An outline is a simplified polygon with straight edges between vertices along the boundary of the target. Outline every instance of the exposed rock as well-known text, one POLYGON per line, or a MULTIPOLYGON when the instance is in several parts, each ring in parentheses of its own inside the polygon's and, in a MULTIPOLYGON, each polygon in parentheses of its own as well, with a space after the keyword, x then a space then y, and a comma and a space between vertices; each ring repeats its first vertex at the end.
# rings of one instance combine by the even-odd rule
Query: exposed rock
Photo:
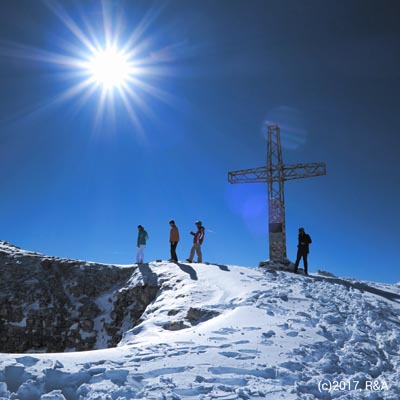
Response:
POLYGON ((80 325, 81 329, 85 331, 86 332, 92 332, 94 327, 94 322, 92 320, 88 319, 80 321, 80 325))
POLYGON ((44 259, 41 263, 41 265, 44 270, 48 270, 48 269, 52 268, 52 264, 51 260, 47 259, 44 259))
POLYGON ((124 331, 135 326, 148 305, 154 300, 159 289, 157 278, 146 265, 139 267, 121 267, 45 256, 37 253, 24 251, 5 242, 0 241, 0 332, 0 352, 12 353, 37 352, 53 352, 89 350, 105 347, 112 347, 118 344, 124 331))
POLYGON ((186 324, 182 321, 175 321, 173 322, 169 322, 163 326, 164 329, 172 331, 175 331, 184 329, 189 328, 189 325, 186 324))
POLYGON ((219 315, 219 313, 213 310, 206 309, 200 308, 195 308, 191 307, 188 311, 186 317, 192 325, 196 325, 201 322, 203 322, 210 319, 215 317, 215 316, 219 315))

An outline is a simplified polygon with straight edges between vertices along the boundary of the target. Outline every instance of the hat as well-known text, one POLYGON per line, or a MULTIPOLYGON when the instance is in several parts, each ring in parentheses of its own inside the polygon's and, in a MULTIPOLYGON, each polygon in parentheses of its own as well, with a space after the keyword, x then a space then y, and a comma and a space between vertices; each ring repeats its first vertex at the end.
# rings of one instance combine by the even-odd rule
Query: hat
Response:
POLYGON ((175 221, 174 220, 170 220, 169 223, 170 224, 171 224, 175 225, 175 221))
POLYGON ((194 223, 197 225, 200 225, 201 227, 202 223, 202 222, 198 220, 194 223))
POLYGON ((300 227, 299 230, 300 231, 304 232, 305 231, 303 227, 300 227))

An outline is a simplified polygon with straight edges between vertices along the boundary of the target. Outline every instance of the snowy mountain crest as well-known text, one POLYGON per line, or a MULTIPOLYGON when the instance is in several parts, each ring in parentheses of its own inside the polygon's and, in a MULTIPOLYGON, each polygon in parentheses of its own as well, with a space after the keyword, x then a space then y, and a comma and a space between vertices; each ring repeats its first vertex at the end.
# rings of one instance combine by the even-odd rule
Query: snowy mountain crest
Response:
POLYGON ((253 269, 226 265, 153 262, 139 266, 119 266, 56 258, 25 251, 0 242, 0 276, 1 292, 0 309, 1 345, 4 353, 0 356, 0 398, 25 400, 138 399, 400 399, 399 379, 400 361, 400 289, 398 285, 381 284, 329 276, 323 272, 306 277, 277 269, 253 269), (56 339, 65 346, 62 351, 98 349, 90 352, 48 353, 56 350, 49 328, 57 331, 56 339))

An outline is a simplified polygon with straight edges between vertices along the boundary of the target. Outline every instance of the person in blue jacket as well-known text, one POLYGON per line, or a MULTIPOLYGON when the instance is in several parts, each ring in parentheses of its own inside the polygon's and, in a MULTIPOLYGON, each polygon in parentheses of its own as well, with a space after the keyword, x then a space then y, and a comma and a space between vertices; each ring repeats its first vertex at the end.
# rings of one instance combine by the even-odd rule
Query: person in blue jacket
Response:
POLYGON ((144 250, 146 246, 146 243, 148 239, 148 235, 142 225, 138 225, 138 229, 137 248, 137 252, 136 261, 138 264, 144 262, 144 250))

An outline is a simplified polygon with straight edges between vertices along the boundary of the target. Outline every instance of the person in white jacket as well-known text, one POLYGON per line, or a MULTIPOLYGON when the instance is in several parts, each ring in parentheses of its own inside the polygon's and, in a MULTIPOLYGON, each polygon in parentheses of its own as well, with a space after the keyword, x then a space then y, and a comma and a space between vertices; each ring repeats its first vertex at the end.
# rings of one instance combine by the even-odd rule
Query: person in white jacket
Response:
POLYGON ((197 253, 197 262, 200 263, 202 262, 202 255, 201 246, 203 242, 205 233, 205 229, 202 225, 202 221, 196 221, 197 232, 190 232, 190 234, 194 236, 193 242, 193 246, 192 246, 189 258, 186 260, 189 262, 193 262, 193 260, 195 252, 197 253))

